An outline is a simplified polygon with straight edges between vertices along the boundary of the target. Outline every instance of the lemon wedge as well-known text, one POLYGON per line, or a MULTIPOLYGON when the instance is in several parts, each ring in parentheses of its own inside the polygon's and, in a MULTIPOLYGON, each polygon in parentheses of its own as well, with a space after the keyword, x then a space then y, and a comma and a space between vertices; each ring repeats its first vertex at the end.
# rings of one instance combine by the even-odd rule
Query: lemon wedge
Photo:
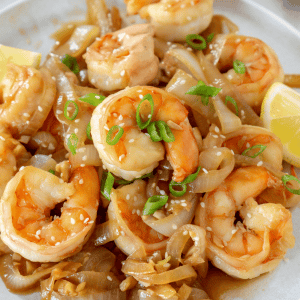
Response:
POLYGON ((296 91, 281 83, 274 83, 268 91, 263 101, 261 111, 261 116, 264 126, 280 138, 283 145, 283 152, 284 160, 297 167, 300 167, 300 94, 296 92, 296 91))
POLYGON ((6 71, 6 66, 8 62, 11 62, 18 65, 24 65, 33 67, 38 68, 41 60, 41 54, 39 53, 33 52, 26 50, 11 47, 5 46, 0 44, 0 83, 1 81, 5 75, 6 71))

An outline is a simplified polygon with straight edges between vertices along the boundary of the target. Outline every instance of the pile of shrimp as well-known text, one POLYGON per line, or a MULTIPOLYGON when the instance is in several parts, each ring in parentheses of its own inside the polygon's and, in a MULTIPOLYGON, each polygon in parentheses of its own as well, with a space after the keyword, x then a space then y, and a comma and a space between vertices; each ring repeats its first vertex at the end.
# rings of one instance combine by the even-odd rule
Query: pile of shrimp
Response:
POLYGON ((128 25, 116 7, 108 8, 103 0, 87 0, 87 18, 82 21, 67 23, 51 36, 57 41, 40 69, 7 63, 7 72, 0 85, 0 255, 0 273, 7 288, 15 292, 27 291, 37 285, 41 288, 41 299, 159 299, 179 300, 210 299, 203 280, 213 265, 234 278, 250 279, 275 269, 295 243, 290 209, 300 202, 300 183, 292 166, 292 178, 283 172, 283 148, 280 139, 263 127, 259 118, 260 106, 269 87, 275 82, 283 82, 285 75, 278 58, 273 49, 257 38, 240 35, 237 26, 225 17, 213 14, 213 0, 125 0, 128 15, 139 14, 147 23, 128 25), (199 49, 199 36, 190 43, 185 39, 190 34, 201 35, 206 47, 199 49), (234 65, 235 61, 242 62, 246 70, 237 74, 234 65), (204 87, 217 93, 213 94, 190 93, 204 87))

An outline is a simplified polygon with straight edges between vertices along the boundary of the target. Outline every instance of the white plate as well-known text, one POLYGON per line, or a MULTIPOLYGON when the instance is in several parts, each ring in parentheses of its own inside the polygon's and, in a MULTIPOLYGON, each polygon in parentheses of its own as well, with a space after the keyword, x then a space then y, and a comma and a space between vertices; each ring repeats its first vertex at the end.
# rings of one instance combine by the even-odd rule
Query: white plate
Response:
MULTIPOLYGON (((85 15, 85 0, 22 0, 4 10, 0 11, 0 26, 1 30, 0 43, 6 45, 41 52, 45 56, 54 42, 48 36, 58 27, 59 22, 63 21, 83 19, 85 15)), ((215 12, 224 14, 238 24, 242 34, 258 37, 271 46, 278 55, 286 73, 299 73, 300 67, 300 33, 283 19, 250 0, 215 0, 215 12)), ((248 282, 242 287, 224 293, 219 299, 242 300, 272 300, 276 299, 295 300, 300 300, 300 209, 296 208, 293 212, 293 220, 296 243, 294 249, 288 251, 286 257, 289 261, 283 261, 275 271, 259 278, 248 282)), ((11 300, 19 300, 20 296, 9 293, 0 279, 0 299, 11 300)), ((123 0, 109 0, 110 5, 119 4, 124 8, 123 0)), ((21 297, 28 300, 39 299, 38 296, 29 295, 21 297)), ((278 6, 281 1, 276 1, 278 6)))

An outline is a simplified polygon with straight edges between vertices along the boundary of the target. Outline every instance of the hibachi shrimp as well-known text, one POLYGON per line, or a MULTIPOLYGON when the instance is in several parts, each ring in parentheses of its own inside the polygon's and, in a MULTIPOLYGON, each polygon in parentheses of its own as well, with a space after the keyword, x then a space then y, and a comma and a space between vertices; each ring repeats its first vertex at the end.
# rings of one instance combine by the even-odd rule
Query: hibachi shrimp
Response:
POLYGON ((255 201, 254 197, 256 197, 267 188, 273 187, 275 190, 280 184, 279 180, 262 167, 252 166, 237 169, 216 189, 212 192, 206 193, 197 210, 195 223, 206 229, 207 237, 207 255, 214 265, 230 275, 236 277, 244 279, 253 278, 258 276, 263 273, 273 270, 283 258, 288 248, 293 248, 295 241, 292 231, 292 224, 291 213, 280 204, 271 203, 259 204, 255 201))
MULTIPOLYGON (((166 92, 161 89, 153 87, 138 87, 129 88, 109 96, 94 110, 91 122, 91 131, 95 146, 97 149, 105 167, 114 174, 127 180, 132 180, 148 173, 158 166, 159 161, 163 160, 165 155, 165 147, 167 152, 167 157, 174 171, 173 176, 173 180, 180 182, 184 180, 188 175, 196 171, 198 166, 199 152, 196 140, 193 133, 192 128, 188 120, 188 111, 180 101, 171 94, 166 92), (151 121, 162 120, 168 124, 175 138, 175 142, 164 143, 152 141, 148 134, 145 134, 139 127, 136 120, 136 110, 143 97, 148 94, 152 96, 154 104, 154 110, 151 121), (112 146, 106 142, 108 131, 115 125, 122 127, 124 132, 118 143, 112 146)), ((141 110, 141 118, 148 118, 150 111, 150 106, 147 106, 147 101, 144 101, 141 110)))
POLYGON ((148 19, 155 29, 155 35, 160 38, 170 41, 185 41, 187 35, 191 33, 200 33, 208 27, 213 17, 213 0, 162 0, 157 3, 151 4, 144 7, 139 12, 142 18, 148 19))
POLYGON ((244 36, 240 35, 230 34, 226 36, 220 35, 220 42, 223 46, 220 50, 213 47, 220 47, 217 38, 211 47, 210 57, 215 55, 216 52, 218 56, 213 58, 214 62, 219 69, 226 77, 237 89, 243 96, 246 102, 253 108, 259 111, 263 99, 270 86, 275 82, 283 82, 284 74, 281 64, 276 54, 273 49, 257 38, 244 36), (241 74, 236 72, 233 67, 233 62, 237 60, 245 64, 245 72, 241 74))
POLYGON ((154 3, 159 2, 159 0, 124 0, 125 4, 126 2, 127 11, 129 15, 136 14, 138 13, 141 8, 147 5, 154 3))
POLYGON ((29 166, 18 172, 9 182, 6 187, 0 203, 0 219, 1 239, 11 250, 32 261, 47 262, 54 262, 59 261, 81 250, 82 246, 89 236, 97 215, 97 210, 99 202, 99 181, 97 173, 93 167, 81 167, 74 170, 70 179, 70 183, 66 183, 54 175, 49 172, 29 166), (61 215, 52 217, 51 212, 57 204, 61 203, 66 199, 61 208, 61 215))
POLYGON ((130 185, 126 185, 118 189, 112 190, 111 197, 111 201, 108 210, 109 221, 116 221, 120 229, 121 234, 119 236, 115 241, 118 247, 124 252, 129 255, 144 255, 163 248, 166 247, 167 238, 150 227, 142 220, 142 211, 147 200, 146 189, 146 182, 142 180, 137 180, 130 185))
POLYGON ((157 75, 159 63, 158 59, 154 54, 154 38, 153 40, 154 31, 153 26, 146 24, 136 24, 112 33, 107 34, 101 38, 96 40, 88 49, 84 57, 87 64, 89 81, 98 88, 104 91, 112 91, 122 89, 128 86, 144 85, 150 83, 157 75))
POLYGON ((51 109, 55 99, 56 93, 56 86, 51 74, 47 69, 43 68, 39 70, 31 67, 15 65, 11 63, 7 65, 7 72, 0 84, 0 124, 9 130, 14 138, 19 138, 22 136, 32 136, 42 125, 51 109))

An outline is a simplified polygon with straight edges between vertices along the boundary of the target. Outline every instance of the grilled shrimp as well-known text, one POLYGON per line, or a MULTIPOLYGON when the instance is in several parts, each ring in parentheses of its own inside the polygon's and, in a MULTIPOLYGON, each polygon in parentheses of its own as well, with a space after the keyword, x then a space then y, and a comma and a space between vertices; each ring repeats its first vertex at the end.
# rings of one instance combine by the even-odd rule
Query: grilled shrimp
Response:
POLYGON ((124 1, 126 4, 128 14, 137 14, 141 8, 147 5, 158 2, 160 0, 124 0, 124 1))
POLYGON ((226 36, 221 35, 219 38, 224 47, 221 47, 221 51, 213 46, 220 47, 217 39, 211 47, 211 54, 207 54, 211 57, 218 68, 243 96, 245 100, 250 106, 256 110, 260 110, 261 103, 269 87, 275 82, 283 82, 284 74, 282 67, 276 54, 273 49, 257 38, 231 34, 226 36), (236 73, 233 67, 233 62, 237 60, 245 64, 245 74, 236 73))
MULTIPOLYGON (((193 134, 192 129, 187 117, 188 112, 182 103, 172 95, 158 88, 152 87, 138 87, 129 88, 109 96, 94 110, 91 122, 91 131, 94 143, 105 166, 112 173, 127 180, 132 180, 148 173, 158 166, 159 161, 164 160, 165 148, 167 153, 167 157, 174 171, 173 176, 173 180, 180 182, 184 180, 188 175, 196 171, 198 166, 199 152, 196 140, 193 134), (169 124, 175 138, 174 142, 164 143, 152 141, 148 134, 146 134, 138 127, 136 119, 136 110, 142 98, 149 93, 152 96, 154 104, 154 111, 151 121, 161 120, 169 124), (124 132, 118 143, 113 146, 107 144, 106 140, 109 129, 116 125, 122 127, 124 132)), ((151 107, 141 106, 141 112, 143 110, 142 118, 147 118, 151 107)))
POLYGON ((187 35, 191 33, 200 33, 208 27, 211 21, 213 14, 213 0, 162 0, 157 3, 151 4, 144 7, 139 12, 142 18, 148 19, 155 29, 155 35, 160 38, 170 41, 185 41, 187 35))
POLYGON ((49 71, 44 68, 37 70, 31 67, 8 64, 7 67, 7 72, 4 78, 0 84, 0 123, 10 131, 14 138, 19 138, 22 136, 32 136, 42 125, 51 109, 55 99, 56 91, 56 85, 49 71))
POLYGON ((121 233, 115 242, 122 251, 129 255, 135 254, 136 255, 142 255, 145 253, 152 253, 152 252, 166 247, 167 238, 153 229, 143 222, 142 216, 142 211, 147 200, 146 189, 146 183, 142 180, 137 180, 130 185, 126 185, 121 188, 112 191, 111 196, 111 200, 108 211, 109 220, 116 221, 120 228, 121 233))
POLYGON ((99 201, 99 182, 97 173, 93 167, 81 167, 74 170, 69 183, 66 183, 51 173, 29 166, 18 172, 9 182, 6 187, 0 203, 0 218, 1 238, 4 243, 15 252, 32 261, 47 262, 54 262, 59 261, 81 250, 83 244, 89 236, 94 222, 96 218, 99 201), (57 204, 62 203, 66 198, 67 200, 62 204, 60 217, 56 216, 52 217, 51 212, 57 204))
POLYGON ((271 187, 275 189, 282 185, 281 181, 272 175, 263 167, 252 166, 237 169, 215 190, 205 194, 203 201, 199 206, 197 210, 195 222, 206 229, 207 237, 207 255, 214 265, 230 275, 236 277, 244 279, 256 277, 263 273, 273 270, 284 256, 288 248, 293 248, 295 241, 292 231, 292 224, 291 213, 280 204, 270 203, 258 204, 254 198, 259 196, 264 190, 271 187))
POLYGON ((100 39, 98 39, 88 48, 84 57, 86 61, 88 69, 88 78, 91 83, 98 88, 104 91, 112 91, 122 89, 128 86, 142 85, 147 84, 153 80, 157 74, 159 62, 157 57, 154 54, 154 38, 153 40, 154 31, 152 26, 148 24, 136 24, 112 33, 107 34, 100 39))

